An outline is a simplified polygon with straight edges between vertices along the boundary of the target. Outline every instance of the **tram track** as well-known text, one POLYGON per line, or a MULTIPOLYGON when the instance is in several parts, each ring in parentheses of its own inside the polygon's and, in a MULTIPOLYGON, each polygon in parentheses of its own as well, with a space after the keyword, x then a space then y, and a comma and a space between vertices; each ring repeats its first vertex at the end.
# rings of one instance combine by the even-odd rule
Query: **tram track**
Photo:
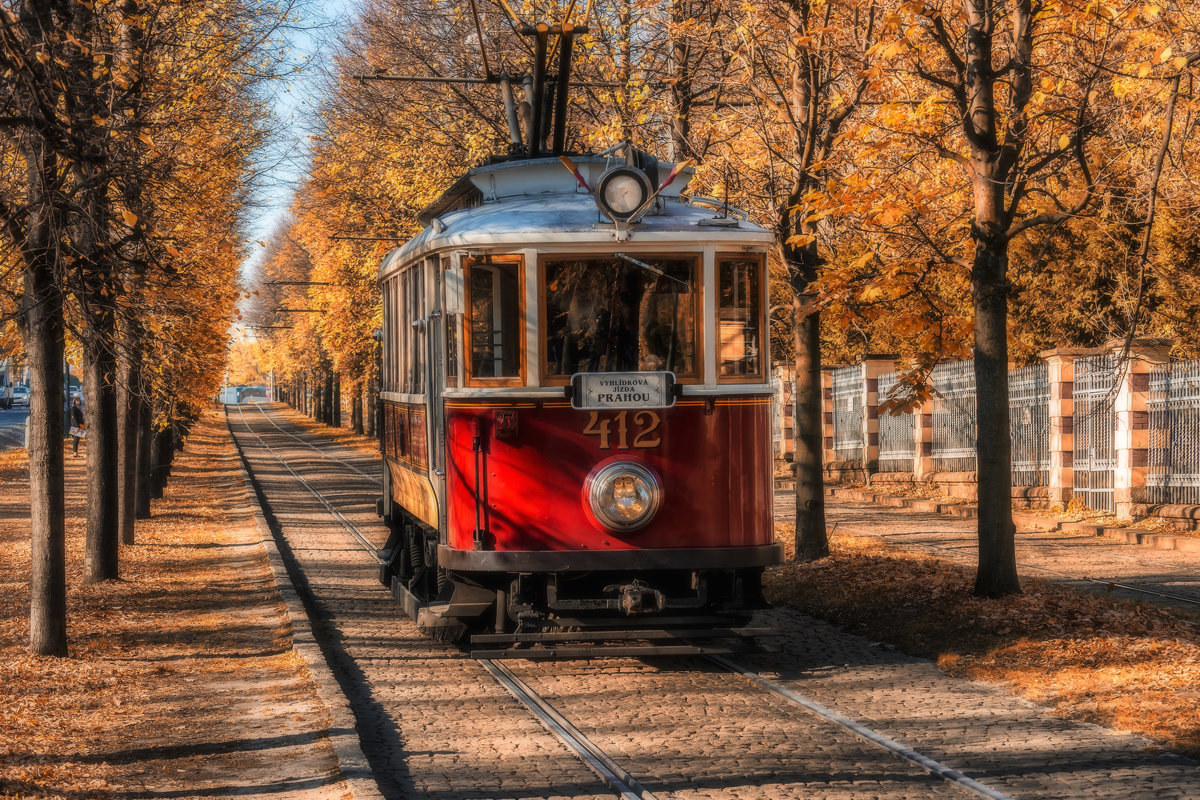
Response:
MULTIPOLYGON (((494 659, 473 659, 494 680, 523 705, 542 726, 557 738, 623 800, 658 800, 640 782, 594 742, 542 695, 537 692, 509 666, 494 659)), ((884 751, 965 793, 988 800, 1009 800, 1008 796, 842 715, 787 687, 721 656, 710 655, 702 657, 726 673, 762 690, 766 694, 782 699, 816 718, 884 751)), ((251 426, 240 404, 237 410, 247 433, 291 474, 376 562, 380 561, 376 550, 365 535, 251 426)), ((261 414, 281 433, 317 451, 327 460, 348 468, 362 477, 375 480, 343 460, 334 457, 296 435, 285 430, 260 406, 261 414)))
MULTIPOLYGON (((263 404, 257 403, 252 404, 261 411, 264 418, 283 434, 314 450, 328 460, 346 467, 355 473, 371 481, 377 485, 382 486, 384 481, 379 477, 374 476, 362 471, 346 461, 330 456, 326 448, 318 446, 309 441, 286 430, 275 421, 267 412, 263 404)), ((239 410, 243 407, 239 405, 239 410)))

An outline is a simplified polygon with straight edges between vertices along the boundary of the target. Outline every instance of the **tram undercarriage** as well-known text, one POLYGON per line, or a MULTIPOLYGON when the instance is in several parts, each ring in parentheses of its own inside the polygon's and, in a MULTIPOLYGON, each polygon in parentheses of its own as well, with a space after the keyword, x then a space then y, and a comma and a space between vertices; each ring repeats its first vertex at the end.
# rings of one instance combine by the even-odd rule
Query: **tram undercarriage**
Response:
MULTIPOLYGON (((769 607, 762 595, 762 567, 546 571, 536 559, 543 554, 505 553, 505 560, 516 566, 526 554, 533 559, 526 570, 460 571, 439 566, 438 532, 397 509, 400 518, 390 524, 392 533, 380 553, 380 580, 424 634, 438 640, 470 644, 473 654, 494 657, 510 652, 493 648, 507 644, 516 655, 535 656, 526 648, 541 645, 539 652, 556 656, 612 653, 612 646, 579 648, 578 644, 638 640, 679 642, 668 646, 648 644, 635 648, 638 652, 718 652, 712 648, 699 648, 682 642, 700 639, 739 639, 743 645, 732 650, 746 650, 750 638, 770 631, 745 629, 754 610, 769 607)), ((630 560, 654 560, 632 550, 630 560)), ((680 551, 681 562, 693 554, 680 551)))

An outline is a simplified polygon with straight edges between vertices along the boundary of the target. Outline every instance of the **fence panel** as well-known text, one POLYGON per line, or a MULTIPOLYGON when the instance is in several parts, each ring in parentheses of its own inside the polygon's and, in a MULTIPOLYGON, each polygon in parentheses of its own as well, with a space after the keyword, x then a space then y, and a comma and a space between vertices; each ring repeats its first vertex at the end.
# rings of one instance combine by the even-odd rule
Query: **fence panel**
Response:
POLYGON ((1200 504, 1200 361, 1174 363, 1151 374, 1148 406, 1150 429, 1146 498, 1151 503, 1190 505, 1200 504))
POLYGON ((1049 484, 1050 431, 1049 418, 1050 391, 1048 366, 1043 363, 1009 371, 1010 432, 1013 486, 1045 486, 1049 484))
MULTIPOLYGON (((895 414, 881 412, 878 417, 879 446, 878 465, 879 472, 911 472, 914 467, 915 450, 914 417, 912 413, 895 414)), ((887 400, 898 382, 898 373, 886 373, 878 377, 878 398, 880 403, 887 400)))
POLYGON ((834 436, 834 449, 838 460, 863 462, 865 449, 864 432, 864 410, 865 390, 862 366, 852 366, 833 370, 834 436))
POLYGON ((977 465, 976 452, 976 391, 973 360, 939 364, 931 373, 931 384, 934 390, 932 406, 932 459, 935 471, 963 472, 975 470, 977 465))
POLYGON ((1115 441, 1116 420, 1115 405, 1116 394, 1115 383, 1116 376, 1115 361, 1111 355, 1100 355, 1076 359, 1074 369, 1073 398, 1074 402, 1073 421, 1073 471, 1074 481, 1073 496, 1082 500, 1092 510, 1114 511, 1114 473, 1116 464, 1115 441))

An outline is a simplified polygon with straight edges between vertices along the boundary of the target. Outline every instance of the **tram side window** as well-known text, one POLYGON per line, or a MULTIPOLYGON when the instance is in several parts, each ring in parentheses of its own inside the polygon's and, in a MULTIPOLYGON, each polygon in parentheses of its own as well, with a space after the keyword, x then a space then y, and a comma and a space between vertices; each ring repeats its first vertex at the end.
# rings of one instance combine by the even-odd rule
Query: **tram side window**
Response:
POLYGON ((445 314, 446 364, 446 386, 451 387, 457 387, 458 383, 458 331, 460 316, 456 314, 445 314))
POLYGON ((470 376, 476 380, 521 378, 521 324, 519 264, 506 262, 471 263, 467 280, 469 321, 470 376))
POLYGON ((396 296, 398 280, 394 276, 384 284, 384 333, 383 378, 384 390, 392 392, 398 391, 397 373, 398 345, 398 333, 399 323, 396 296))
POLYGON ((424 392, 425 341, 423 325, 417 325, 425 319, 424 276, 424 266, 419 264, 403 272, 401 277, 404 288, 405 353, 404 392, 418 394, 424 392))
POLYGON ((698 378, 696 330, 697 302, 697 261, 693 259, 669 259, 646 255, 635 259, 607 258, 547 260, 544 274, 546 314, 545 354, 548 377, 562 379, 577 372, 672 371, 681 379, 698 378))
POLYGON ((391 345, 392 311, 390 296, 390 282, 383 284, 382 297, 383 312, 382 319, 383 342, 382 365, 383 391, 392 391, 390 381, 390 364, 392 356, 392 349, 391 345))
POLYGON ((723 379, 735 380, 740 378, 761 377, 763 373, 762 354, 761 259, 754 258, 720 259, 718 267, 718 348, 719 376, 723 379))
POLYGON ((401 365, 404 351, 403 346, 406 325, 400 301, 400 293, 401 283, 398 275, 390 281, 389 291, 390 305, 392 311, 390 336, 391 352, 391 357, 388 369, 388 380, 392 391, 397 392, 402 391, 400 378, 401 372, 401 365))

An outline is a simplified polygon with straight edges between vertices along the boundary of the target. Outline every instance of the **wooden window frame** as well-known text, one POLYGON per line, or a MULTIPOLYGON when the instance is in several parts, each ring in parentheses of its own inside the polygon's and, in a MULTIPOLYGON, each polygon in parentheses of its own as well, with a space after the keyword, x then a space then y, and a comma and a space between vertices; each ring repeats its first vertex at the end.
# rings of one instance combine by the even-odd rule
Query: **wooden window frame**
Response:
POLYGON ((527 375, 526 346, 526 333, 527 321, 525 295, 526 278, 525 273, 525 260, 523 254, 504 254, 465 258, 462 262, 463 280, 463 319, 462 328, 463 336, 459 343, 465 387, 483 388, 522 387, 526 385, 527 375), (478 377, 473 374, 473 354, 471 337, 473 332, 472 304, 470 272, 471 268, 483 264, 507 264, 516 266, 518 306, 517 326, 519 330, 518 363, 518 375, 500 378, 478 377))
MULTIPOLYGON (((678 384, 699 385, 703 383, 706 335, 703 317, 705 290, 703 279, 703 254, 699 252, 647 252, 627 251, 631 257, 638 258, 688 261, 692 262, 694 295, 693 314, 695 337, 694 374, 687 376, 675 375, 678 384)), ((541 324, 538 333, 538 351, 543 386, 568 386, 572 376, 553 376, 549 373, 547 339, 548 327, 548 313, 546 289, 546 269, 549 262, 576 260, 599 260, 615 258, 610 254, 592 252, 582 253, 538 252, 538 299, 541 324)))
POLYGON ((721 384, 762 384, 767 380, 769 347, 766 337, 767 284, 766 255, 761 253, 738 254, 717 252, 714 261, 715 266, 713 292, 717 303, 714 321, 715 329, 712 334, 714 348, 717 355, 717 366, 716 383, 721 384), (759 372, 752 375, 720 376, 720 284, 722 263, 730 261, 753 261, 758 261, 759 295, 760 312, 757 320, 759 348, 759 372))

